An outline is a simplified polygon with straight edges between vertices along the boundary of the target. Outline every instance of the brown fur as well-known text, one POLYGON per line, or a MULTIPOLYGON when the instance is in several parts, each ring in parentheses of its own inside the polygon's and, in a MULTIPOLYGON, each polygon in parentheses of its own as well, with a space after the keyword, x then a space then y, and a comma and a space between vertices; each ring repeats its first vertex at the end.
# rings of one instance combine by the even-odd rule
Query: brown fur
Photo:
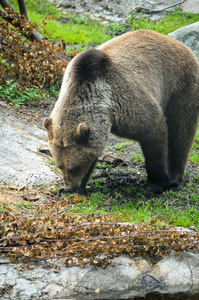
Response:
POLYGON ((59 98, 49 118, 44 121, 44 125, 48 132, 48 138, 52 154, 58 166, 62 168, 64 177, 65 189, 71 188, 80 191, 84 190, 97 158, 104 150, 110 132, 122 137, 139 141, 145 157, 148 179, 156 191, 160 191, 168 186, 177 185, 181 182, 185 166, 197 128, 199 112, 199 64, 190 50, 183 44, 169 37, 147 30, 141 30, 128 33, 107 42, 96 49, 88 50, 76 56, 69 64, 65 73, 59 98))
POLYGON ((104 76, 105 71, 109 58, 106 54, 101 51, 95 49, 91 49, 91 50, 84 51, 81 55, 77 56, 77 60, 74 60, 73 69, 73 81, 78 83, 79 84, 86 80, 89 81, 93 81, 99 76, 104 76))

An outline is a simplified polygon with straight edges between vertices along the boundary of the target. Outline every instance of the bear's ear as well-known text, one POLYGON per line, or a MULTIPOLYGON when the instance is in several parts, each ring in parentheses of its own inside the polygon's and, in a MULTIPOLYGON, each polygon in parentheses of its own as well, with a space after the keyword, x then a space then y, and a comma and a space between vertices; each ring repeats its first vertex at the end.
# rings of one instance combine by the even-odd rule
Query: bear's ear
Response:
POLYGON ((77 144, 81 144, 86 145, 88 143, 88 139, 90 134, 90 128, 84 123, 80 123, 77 128, 75 135, 75 141, 77 144))
POLYGON ((50 141, 51 140, 53 139, 52 128, 52 118, 50 117, 46 117, 43 122, 43 126, 44 126, 48 133, 48 137, 50 141))

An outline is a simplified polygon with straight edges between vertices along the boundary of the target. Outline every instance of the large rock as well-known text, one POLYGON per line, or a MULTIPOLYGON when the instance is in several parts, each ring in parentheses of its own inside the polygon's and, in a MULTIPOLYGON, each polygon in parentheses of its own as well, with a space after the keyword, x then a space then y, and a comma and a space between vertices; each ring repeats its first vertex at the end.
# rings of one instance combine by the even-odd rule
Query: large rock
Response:
POLYGON ((6 108, 4 102, 0 102, 0 185, 5 184, 11 185, 30 186, 51 185, 57 183, 61 178, 55 174, 47 164, 47 159, 45 162, 45 158, 38 150, 41 144, 47 144, 47 139, 46 132, 38 127, 21 120, 13 115, 10 109, 6 108))
POLYGON ((44 268, 45 264, 44 262, 35 263, 35 268, 30 270, 26 269, 24 271, 16 270, 19 265, 11 264, 7 264, 5 260, 0 260, 0 293, 1 299, 21 299, 25 300, 32 299, 79 299, 83 300, 96 299, 128 299, 135 296, 144 295, 153 291, 159 291, 162 293, 175 293, 183 292, 188 294, 199 292, 199 253, 184 253, 180 259, 173 254, 166 257, 154 265, 149 264, 147 261, 140 257, 132 259, 127 256, 116 257, 106 269, 100 268, 96 269, 94 266, 88 265, 84 268, 76 267, 67 267, 54 260, 54 265, 52 269, 44 268))
POLYGON ((190 48, 195 55, 199 62, 199 22, 197 22, 192 24, 181 28, 169 34, 169 36, 180 41, 190 48))
POLYGON ((183 11, 195 13, 199 13, 199 1, 197 0, 185 0, 184 3, 181 4, 181 7, 183 11))

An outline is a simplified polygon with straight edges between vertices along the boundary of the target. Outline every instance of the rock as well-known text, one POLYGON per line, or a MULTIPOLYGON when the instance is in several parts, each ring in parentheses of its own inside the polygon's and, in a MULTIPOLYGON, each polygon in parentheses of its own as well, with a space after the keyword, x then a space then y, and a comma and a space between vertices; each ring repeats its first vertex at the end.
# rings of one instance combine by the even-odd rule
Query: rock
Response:
POLYGON ((16 185, 23 186, 35 186, 56 184, 61 178, 53 172, 47 163, 48 159, 38 151, 40 144, 47 144, 47 139, 46 132, 38 127, 21 120, 12 115, 12 109, 7 109, 3 106, 4 102, 0 102, 0 139, 1 143, 0 160, 0 184, 16 185))
POLYGON ((151 276, 156 280, 161 283, 165 285, 174 289, 179 286, 188 288, 198 288, 199 284, 199 262, 197 256, 193 253, 184 253, 181 260, 179 257, 178 259, 173 255, 169 256, 157 263, 149 274, 151 276))
POLYGON ((149 264, 146 260, 140 257, 131 259, 127 256, 116 257, 106 269, 100 268, 96 269, 94 266, 86 265, 83 269, 77 266, 69 267, 63 265, 57 260, 51 261, 52 268, 44 268, 46 263, 42 262, 34 263, 35 268, 31 270, 27 268, 23 272, 16 269, 20 265, 12 264, 8 264, 6 260, 0 259, 0 291, 1 299, 10 299, 11 294, 13 299, 23 300, 34 299, 70 299, 77 299, 86 300, 93 299, 128 299, 133 296, 144 295, 158 290, 162 293, 189 292, 199 292, 198 288, 199 284, 199 253, 183 253, 181 258, 176 257, 174 253, 153 265, 149 264))
POLYGON ((181 3, 181 7, 183 11, 195 13, 199 13, 199 1, 197 0, 186 0, 182 5, 181 3))
POLYGON ((181 28, 169 34, 169 36, 180 41, 190 48, 195 55, 199 62, 199 22, 197 22, 192 24, 181 28))
POLYGON ((92 18, 99 19, 102 21, 109 21, 122 23, 126 22, 128 15, 131 14, 135 7, 143 9, 146 7, 147 11, 153 10, 152 11, 158 10, 160 12, 156 13, 156 12, 152 13, 152 18, 156 19, 158 15, 158 17, 163 16, 164 13, 161 12, 161 10, 163 10, 167 7, 172 6, 171 10, 175 9, 177 3, 179 3, 179 0, 171 0, 163 1, 155 0, 151 1, 145 0, 111 0, 113 1, 105 0, 78 0, 74 1, 70 0, 55 0, 55 4, 59 7, 61 6, 67 13, 69 12, 89 15, 92 18))

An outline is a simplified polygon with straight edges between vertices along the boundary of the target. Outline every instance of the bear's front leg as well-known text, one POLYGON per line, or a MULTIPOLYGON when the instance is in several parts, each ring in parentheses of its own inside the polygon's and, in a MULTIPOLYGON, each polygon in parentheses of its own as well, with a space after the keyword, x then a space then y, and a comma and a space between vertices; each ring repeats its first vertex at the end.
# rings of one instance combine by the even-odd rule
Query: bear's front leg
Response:
POLYGON ((167 128, 164 119, 162 119, 158 126, 151 128, 153 129, 148 131, 145 137, 140 143, 143 153, 145 157, 146 170, 148 175, 148 180, 151 186, 151 188, 154 192, 159 193, 165 190, 169 185, 169 177, 167 173, 167 159, 168 155, 167 136, 167 128))
POLYGON ((160 193, 165 190, 169 185, 169 177, 167 173, 165 168, 165 164, 157 163, 159 162, 154 162, 151 160, 147 161, 149 162, 146 161, 146 168, 148 176, 148 180, 150 184, 151 188, 154 193, 160 193))

